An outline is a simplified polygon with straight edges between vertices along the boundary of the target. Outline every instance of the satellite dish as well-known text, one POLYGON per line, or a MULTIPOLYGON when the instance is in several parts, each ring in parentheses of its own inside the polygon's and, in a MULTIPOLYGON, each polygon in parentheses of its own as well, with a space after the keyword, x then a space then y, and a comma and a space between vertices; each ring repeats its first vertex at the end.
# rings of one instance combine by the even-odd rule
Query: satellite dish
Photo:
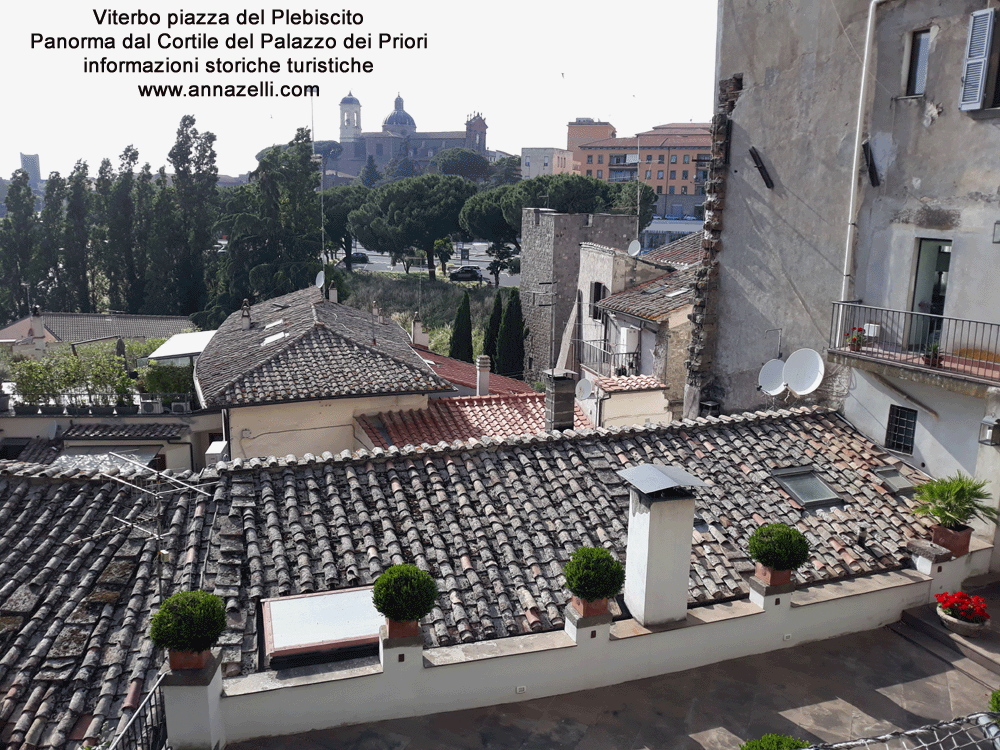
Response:
POLYGON ((788 388, 796 394, 800 396, 808 394, 816 390, 822 381, 825 371, 825 366, 822 358, 819 353, 811 349, 801 349, 792 353, 783 369, 783 379, 788 388))
POLYGON ((593 393, 593 383, 587 379, 581 379, 577 384, 575 390, 575 395, 577 400, 584 400, 591 397, 593 393))
POLYGON ((773 359, 764 364, 760 371, 758 378, 758 383, 761 390, 765 393, 772 396, 776 396, 782 393, 786 388, 783 372, 786 363, 779 359, 773 359))
POLYGON ((640 254, 641 250, 641 245, 638 240, 634 240, 630 242, 627 252, 630 257, 636 257, 640 254))
POLYGON ((58 432, 59 427, 57 422, 53 421, 50 425, 48 431, 48 440, 54 440, 58 432))
POLYGON ((320 289, 322 289, 325 283, 325 272, 322 270, 320 270, 317 275, 315 281, 315 286, 320 289))

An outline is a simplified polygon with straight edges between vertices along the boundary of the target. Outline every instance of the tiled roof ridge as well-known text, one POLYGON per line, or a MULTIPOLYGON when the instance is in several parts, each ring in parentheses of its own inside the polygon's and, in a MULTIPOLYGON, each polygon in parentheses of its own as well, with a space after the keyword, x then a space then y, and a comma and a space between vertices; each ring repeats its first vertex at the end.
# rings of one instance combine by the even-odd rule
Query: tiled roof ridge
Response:
POLYGON ((513 400, 526 400, 544 399, 545 394, 540 392, 525 392, 523 393, 489 394, 451 397, 447 399, 451 403, 471 404, 513 400))
POLYGON ((702 417, 645 425, 618 426, 543 432, 531 435, 517 435, 501 438, 485 436, 466 440, 442 441, 434 445, 424 444, 420 446, 408 445, 401 447, 394 445, 387 449, 376 447, 370 450, 363 448, 353 452, 346 449, 336 455, 326 450, 318 457, 310 452, 298 457, 290 454, 284 457, 271 456, 246 459, 237 458, 229 462, 219 462, 211 471, 223 474, 260 469, 283 470, 288 467, 325 463, 356 462, 373 459, 407 457, 418 455, 435 456, 501 446, 513 446, 571 440, 582 440, 610 435, 627 436, 669 431, 696 430, 719 425, 762 424, 796 416, 836 414, 837 409, 821 406, 801 406, 788 409, 749 412, 713 417, 702 417))

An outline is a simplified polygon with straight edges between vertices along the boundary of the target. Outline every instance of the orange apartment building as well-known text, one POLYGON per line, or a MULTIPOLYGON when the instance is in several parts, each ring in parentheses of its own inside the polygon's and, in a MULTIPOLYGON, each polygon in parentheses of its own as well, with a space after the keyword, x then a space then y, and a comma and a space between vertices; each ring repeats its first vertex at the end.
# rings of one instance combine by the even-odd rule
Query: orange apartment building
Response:
POLYGON ((607 122, 597 121, 591 118, 578 118, 573 122, 568 123, 567 149, 573 153, 573 172, 583 174, 580 168, 584 160, 582 146, 589 143, 616 137, 616 131, 613 125, 607 122))
MULTIPOLYGON (((704 195, 711 158, 710 124, 702 123, 672 124, 660 125, 629 138, 608 137, 574 145, 573 138, 582 135, 578 127, 574 133, 574 127, 578 122, 569 124, 568 148, 579 154, 580 174, 597 178, 607 182, 630 182, 638 178, 653 188, 658 195, 704 195)), ((596 127, 589 132, 598 132, 596 127)))

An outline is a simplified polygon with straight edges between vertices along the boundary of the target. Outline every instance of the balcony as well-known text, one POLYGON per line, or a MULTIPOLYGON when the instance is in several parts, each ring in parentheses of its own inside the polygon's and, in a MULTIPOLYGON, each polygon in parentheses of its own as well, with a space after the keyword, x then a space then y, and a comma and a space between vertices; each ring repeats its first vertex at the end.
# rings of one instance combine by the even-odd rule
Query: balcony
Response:
POLYGON ((593 340, 591 341, 577 341, 579 348, 579 360, 581 365, 603 377, 636 375, 640 373, 641 352, 613 352, 607 348, 606 342, 602 340, 593 340))
POLYGON ((891 367, 893 371, 884 373, 942 386, 951 390, 981 397, 985 395, 985 386, 1000 385, 1000 324, 925 313, 872 307, 852 303, 834 302, 828 351, 831 361, 879 373, 891 367))

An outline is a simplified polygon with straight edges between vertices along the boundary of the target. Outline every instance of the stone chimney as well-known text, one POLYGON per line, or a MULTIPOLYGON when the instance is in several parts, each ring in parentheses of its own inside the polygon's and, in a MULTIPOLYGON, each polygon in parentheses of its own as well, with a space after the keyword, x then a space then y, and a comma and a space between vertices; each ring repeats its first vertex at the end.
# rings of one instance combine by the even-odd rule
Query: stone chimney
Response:
POLYGON ((40 352, 45 349, 45 335, 44 318, 40 311, 40 307, 36 305, 32 310, 30 334, 33 339, 33 344, 36 351, 40 352))
POLYGON ((640 624, 647 626, 686 619, 695 497, 689 488, 707 485, 679 467, 654 464, 644 464, 617 472, 630 486, 630 506, 626 558, 625 603, 633 616, 640 624))
POLYGON ((488 355, 480 355, 476 361, 477 378, 476 393, 477 396, 484 396, 489 394, 490 368, 491 361, 488 355))
POLYGON ((414 313, 411 329, 411 343, 415 346, 429 349, 429 333, 423 327, 418 313, 414 313))
POLYGON ((244 299, 241 311, 241 324, 243 330, 249 330, 251 327, 251 316, 250 307, 248 299, 244 299))
POLYGON ((543 380, 545 384, 545 431, 573 429, 574 424, 575 400, 575 373, 569 370, 551 369, 542 372, 543 380))

